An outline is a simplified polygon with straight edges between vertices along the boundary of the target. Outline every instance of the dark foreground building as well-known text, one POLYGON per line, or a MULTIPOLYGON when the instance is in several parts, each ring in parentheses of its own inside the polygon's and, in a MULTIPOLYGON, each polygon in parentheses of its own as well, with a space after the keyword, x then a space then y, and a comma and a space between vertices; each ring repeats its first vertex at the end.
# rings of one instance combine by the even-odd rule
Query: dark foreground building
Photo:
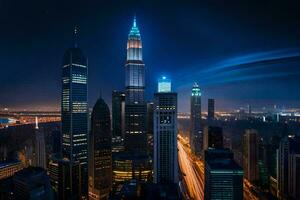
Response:
POLYGON ((112 184, 112 144, 111 140, 112 138, 111 129, 111 125, 110 112, 109 108, 102 98, 99 98, 94 107, 92 112, 91 123, 91 130, 89 144, 89 199, 96 200, 103 199, 107 199, 111 190, 112 184))

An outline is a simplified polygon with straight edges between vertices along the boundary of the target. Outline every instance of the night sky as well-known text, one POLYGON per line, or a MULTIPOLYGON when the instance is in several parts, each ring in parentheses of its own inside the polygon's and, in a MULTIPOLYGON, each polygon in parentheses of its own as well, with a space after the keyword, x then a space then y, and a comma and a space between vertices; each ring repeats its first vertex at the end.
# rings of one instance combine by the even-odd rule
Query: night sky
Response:
POLYGON ((189 95, 193 82, 198 82, 202 90, 203 100, 203 107, 205 111, 207 98, 215 98, 217 110, 233 109, 251 104, 253 108, 275 105, 289 107, 300 107, 300 6, 293 1, 239 1, 212 0, 208 1, 184 1, 180 3, 145 1, 67 1, 41 0, 32 1, 0 0, 0 65, 1 69, 0 86, 0 108, 21 109, 60 109, 61 65, 64 51, 73 45, 73 28, 77 24, 80 28, 79 46, 89 59, 89 103, 91 108, 101 93, 106 102, 111 105, 111 93, 113 89, 124 90, 124 69, 127 37, 133 21, 133 15, 137 16, 137 24, 142 34, 144 60, 146 68, 147 99, 151 99, 156 89, 156 82, 159 76, 165 75, 172 79, 173 90, 179 92, 179 111, 189 111, 189 95))

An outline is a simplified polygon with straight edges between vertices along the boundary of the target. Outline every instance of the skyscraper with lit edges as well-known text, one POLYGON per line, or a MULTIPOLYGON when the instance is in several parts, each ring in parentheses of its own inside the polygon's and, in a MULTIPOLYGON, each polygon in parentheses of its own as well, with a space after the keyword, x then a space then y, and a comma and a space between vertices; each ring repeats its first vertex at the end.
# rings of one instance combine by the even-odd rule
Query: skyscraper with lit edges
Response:
POLYGON ((141 153, 145 153, 147 150, 146 120, 146 104, 144 99, 145 79, 145 66, 143 61, 142 52, 142 44, 140 32, 137 26, 136 22, 136 18, 134 18, 133 25, 130 31, 128 36, 127 49, 127 60, 125 66, 125 85, 126 89, 125 108, 125 150, 130 152, 141 153))
POLYGON ((193 86, 192 90, 191 99, 190 97, 191 106, 190 110, 191 114, 191 120, 190 139, 190 144, 192 152, 197 155, 201 155, 200 154, 202 150, 203 138, 201 127, 201 93, 199 85, 196 82, 193 86))
POLYGON ((87 147, 88 122, 87 95, 87 85, 88 63, 86 58, 77 44, 77 39, 78 31, 76 27, 74 33, 75 42, 74 47, 68 49, 64 55, 62 65, 62 85, 61 108, 61 112, 62 154, 63 158, 72 164, 74 162, 79 162, 81 170, 81 192, 85 197, 87 194, 87 153, 88 155, 87 147))
POLYGON ((174 184, 178 183, 178 164, 177 141, 177 93, 171 92, 171 81, 164 77, 161 78, 158 83, 158 92, 154 94, 154 182, 162 184, 174 184))

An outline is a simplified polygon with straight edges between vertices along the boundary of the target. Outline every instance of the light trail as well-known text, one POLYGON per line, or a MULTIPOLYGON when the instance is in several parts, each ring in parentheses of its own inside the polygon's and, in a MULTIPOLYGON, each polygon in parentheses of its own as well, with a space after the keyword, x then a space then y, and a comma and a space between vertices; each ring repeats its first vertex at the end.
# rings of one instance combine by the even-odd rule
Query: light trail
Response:
POLYGON ((178 146, 178 157, 180 169, 183 175, 183 177, 186 187, 187 185, 187 190, 191 198, 192 199, 199 200, 203 200, 204 198, 204 171, 202 162, 200 160, 198 161, 194 160, 194 159, 188 147, 186 142, 185 142, 182 137, 181 140, 179 137, 178 146))

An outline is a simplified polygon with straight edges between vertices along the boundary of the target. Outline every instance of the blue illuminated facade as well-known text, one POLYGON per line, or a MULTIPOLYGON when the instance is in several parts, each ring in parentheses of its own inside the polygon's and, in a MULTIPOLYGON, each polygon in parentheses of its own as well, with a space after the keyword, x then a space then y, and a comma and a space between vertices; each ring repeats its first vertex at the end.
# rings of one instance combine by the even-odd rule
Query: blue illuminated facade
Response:
POLYGON ((171 80, 166 77, 167 76, 162 76, 158 81, 158 92, 171 92, 171 80))
POLYGON ((125 150, 132 152, 139 153, 144 153, 147 151, 146 122, 146 105, 144 97, 145 81, 145 66, 143 62, 142 55, 142 45, 141 36, 138 28, 136 22, 136 18, 134 18, 133 25, 128 36, 127 49, 127 60, 125 66, 125 87, 126 91, 125 106, 125 150))

